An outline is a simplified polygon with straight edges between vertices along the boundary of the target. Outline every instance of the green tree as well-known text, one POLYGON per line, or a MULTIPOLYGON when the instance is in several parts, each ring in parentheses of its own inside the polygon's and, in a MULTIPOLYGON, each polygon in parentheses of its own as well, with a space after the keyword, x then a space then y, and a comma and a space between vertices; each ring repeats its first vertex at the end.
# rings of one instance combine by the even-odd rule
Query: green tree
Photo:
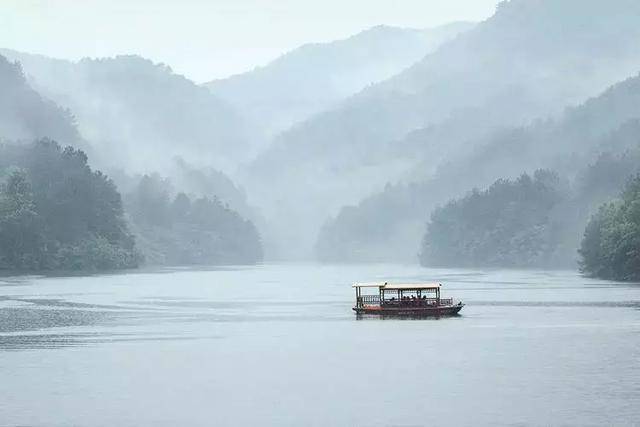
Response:
POLYGON ((625 187, 619 201, 602 205, 598 211, 592 218, 586 227, 579 251, 581 258, 581 270, 586 274, 597 277, 620 280, 640 280, 640 175, 636 175, 625 187))
POLYGON ((484 191, 474 190, 464 198, 452 201, 432 213, 430 222, 423 240, 420 258, 422 264, 430 266, 482 266, 527 267, 551 265, 558 243, 558 225, 551 219, 553 211, 565 196, 558 177, 554 172, 539 169, 532 177, 524 173, 516 181, 498 180, 488 189, 484 191))
POLYGON ((30 269, 43 267, 46 250, 41 217, 37 214, 31 186, 24 171, 20 170, 11 173, 6 183, 0 190, 0 267, 16 269, 30 269))
POLYGON ((10 144, 0 145, 0 170, 11 170, 19 167, 19 172, 10 173, 3 188, 0 206, 0 268, 37 270, 46 269, 79 269, 84 270, 115 269, 135 267, 140 261, 133 237, 126 226, 121 197, 112 181, 99 171, 91 171, 85 153, 70 147, 62 148, 54 141, 43 139, 30 144, 10 144))
POLYGON ((252 264, 262 260, 262 246, 259 234, 253 223, 245 219, 237 212, 222 204, 217 197, 194 197, 181 192, 171 199, 172 187, 171 182, 156 175, 144 175, 131 193, 127 195, 126 200, 141 246, 151 263, 170 265, 209 264, 252 264))

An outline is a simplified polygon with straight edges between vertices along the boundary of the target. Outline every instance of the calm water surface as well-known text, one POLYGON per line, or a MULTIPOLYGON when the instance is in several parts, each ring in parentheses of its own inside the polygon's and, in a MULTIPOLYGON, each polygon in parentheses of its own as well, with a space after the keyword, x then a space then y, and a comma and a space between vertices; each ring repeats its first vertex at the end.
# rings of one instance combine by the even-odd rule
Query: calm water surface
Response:
POLYGON ((538 425, 640 425, 640 286, 585 279, 573 272, 431 270, 412 266, 378 265, 350 266, 270 265, 258 267, 201 271, 179 270, 88 277, 54 278, 30 277, 0 278, 0 425, 107 426, 258 425, 327 426, 538 425), (350 310, 354 297, 351 281, 441 281, 445 286, 442 293, 468 302, 460 317, 435 320, 356 319, 350 310))

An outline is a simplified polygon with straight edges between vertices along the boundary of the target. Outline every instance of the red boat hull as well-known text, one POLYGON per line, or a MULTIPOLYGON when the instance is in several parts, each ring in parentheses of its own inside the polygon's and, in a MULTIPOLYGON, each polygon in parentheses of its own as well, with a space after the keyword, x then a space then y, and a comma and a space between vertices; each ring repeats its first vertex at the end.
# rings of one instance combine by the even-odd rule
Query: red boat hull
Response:
POLYGON ((389 316, 427 317, 441 317, 458 315, 464 304, 459 305, 428 307, 385 307, 375 306, 353 307, 353 310, 358 314, 367 314, 389 316))

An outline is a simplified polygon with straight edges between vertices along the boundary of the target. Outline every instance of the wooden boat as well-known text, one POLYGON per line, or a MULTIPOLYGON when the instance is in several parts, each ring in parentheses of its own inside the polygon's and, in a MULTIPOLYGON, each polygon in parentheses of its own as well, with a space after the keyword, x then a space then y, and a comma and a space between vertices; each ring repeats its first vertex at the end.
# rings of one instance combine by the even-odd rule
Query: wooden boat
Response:
POLYGON ((437 283, 427 284, 391 284, 386 283, 357 283, 353 285, 356 293, 356 304, 352 309, 358 314, 366 314, 415 317, 428 316, 440 317, 457 315, 464 306, 463 302, 455 301, 451 298, 441 298, 440 293, 441 284, 437 283), (375 289, 378 293, 371 293, 375 289), (364 294, 363 290, 370 290, 364 294))

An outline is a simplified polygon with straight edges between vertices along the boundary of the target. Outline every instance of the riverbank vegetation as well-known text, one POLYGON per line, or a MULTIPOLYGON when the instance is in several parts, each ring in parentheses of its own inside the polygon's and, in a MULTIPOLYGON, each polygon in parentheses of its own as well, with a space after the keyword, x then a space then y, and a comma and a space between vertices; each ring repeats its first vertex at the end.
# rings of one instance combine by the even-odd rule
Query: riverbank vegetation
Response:
POLYGON ((515 180, 498 180, 485 191, 474 190, 464 198, 452 201, 434 211, 423 241, 420 257, 421 264, 431 266, 507 266, 518 267, 543 266, 552 264, 554 255, 559 245, 559 223, 552 220, 552 213, 566 197, 557 174, 546 170, 538 170, 531 176, 524 174, 515 180))
MULTIPOLYGON (((448 266, 554 268, 572 267, 578 263, 586 274, 604 278, 631 279, 635 276, 629 268, 622 265, 638 243, 629 232, 634 229, 628 214, 637 182, 637 178, 629 184, 622 197, 623 202, 612 203, 625 183, 640 172, 640 145, 618 154, 608 151, 601 153, 596 160, 579 171, 571 182, 548 170, 539 170, 531 177, 525 174, 514 180, 501 179, 485 190, 474 189, 464 197, 452 200, 433 211, 421 244, 420 263, 426 266, 448 266), (624 235, 620 230, 627 230, 624 235)), ((611 136, 618 142, 621 136, 619 131, 611 136)), ((633 126, 628 126, 623 134, 628 135, 633 126)))
MULTIPOLYGON (((107 152, 123 154, 130 151, 114 145, 124 141, 114 133, 95 133, 97 129, 127 129, 126 122, 101 113, 89 114, 85 107, 90 97, 82 93, 82 102, 72 102, 74 109, 80 111, 79 125, 73 113, 40 94, 43 84, 34 89, 34 75, 26 76, 20 64, 0 56, 0 92, 7 96, 0 97, 0 269, 22 272, 62 270, 85 271, 111 270, 138 267, 143 261, 148 265, 219 264, 248 264, 262 261, 261 239, 252 221, 244 218, 259 217, 247 203, 245 194, 223 173, 209 166, 192 165, 182 158, 172 158, 165 169, 180 190, 175 191, 152 175, 141 176, 113 164, 112 158, 104 154, 102 143, 109 141, 107 152), (90 167, 86 153, 90 153, 92 160, 103 169, 110 170, 114 180, 90 167), (91 141, 85 140, 79 131, 80 127, 91 135, 91 141), (126 203, 122 200, 121 191, 127 195, 126 203), (55 141, 71 145, 65 148, 55 141)), ((159 107, 162 120, 148 120, 132 113, 126 116, 137 123, 161 123, 167 126, 190 127, 181 120, 195 117, 198 124, 205 115, 207 124, 223 120, 224 114, 215 114, 214 101, 207 90, 170 73, 166 68, 133 58, 121 58, 111 61, 85 61, 77 65, 28 55, 23 58, 34 71, 59 67, 63 75, 73 67, 104 68, 104 73, 91 74, 104 86, 88 105, 107 105, 94 99, 108 99, 113 102, 153 104, 147 94, 167 91, 131 92, 131 76, 143 69, 153 75, 157 72, 161 87, 177 87, 180 93, 191 96, 190 108, 205 108, 202 114, 181 116, 175 121, 168 120, 164 107, 159 107), (121 97, 123 87, 129 96, 121 97), (46 63, 53 67, 35 67, 46 63)), ((152 130, 163 134, 163 138, 139 138, 137 159, 145 158, 141 146, 153 139, 153 151, 167 153, 161 143, 171 143, 177 149, 185 145, 180 142, 186 139, 203 146, 214 140, 234 146, 234 138, 211 138, 208 132, 190 122, 192 131, 170 132, 164 128, 152 130)), ((73 79, 64 79, 65 88, 80 96, 73 79)), ((59 77, 42 83, 62 82, 59 77)), ((149 110, 136 108, 138 113, 149 110)))
MULTIPOLYGON (((123 197, 115 215, 136 245, 110 232, 87 228, 76 211, 45 212, 39 193, 51 190, 49 180, 36 181, 26 158, 2 170, 4 233, 4 259, 6 265, 68 265, 72 258, 79 269, 92 268, 104 258, 109 266, 137 264, 118 251, 141 252, 149 265, 248 264, 262 260, 262 237, 270 259, 303 260, 314 254, 323 262, 416 262, 418 252, 424 266, 576 268, 582 255, 585 273, 617 278, 604 261, 599 267, 592 254, 624 251, 599 242, 578 252, 588 219, 597 211, 587 242, 596 241, 604 228, 627 224, 618 202, 599 211, 597 207, 614 199, 627 178, 639 172, 640 94, 639 4, 625 0, 564 0, 516 0, 502 3, 493 16, 459 30, 427 49, 422 31, 378 27, 339 42, 306 46, 243 75, 199 85, 162 64, 137 56, 67 60, 1 49, 0 64, 0 140, 31 141, 49 138, 76 148, 60 150, 73 159, 78 148, 89 155, 93 167, 107 172, 117 186, 108 196, 98 189, 96 199, 123 197), (64 230, 57 224, 40 229, 40 224, 68 214, 69 229, 80 230, 74 238, 56 235, 64 230), (20 258, 21 244, 44 250, 20 258), (315 77, 292 81, 292 75, 309 77, 306 69, 323 70, 315 77), (567 63, 574 69, 589 72, 567 73, 567 63)), ((619 277, 634 277, 623 268, 619 277)), ((84 201, 73 208, 86 209, 84 201)))
POLYGON ((113 182, 99 171, 93 171, 87 163, 87 156, 81 151, 69 147, 63 148, 56 142, 44 139, 30 144, 3 144, 0 148, 0 269, 25 271, 60 270, 107 270, 137 267, 141 261, 134 239, 125 222, 121 198, 113 182))
POLYGON ((625 187, 620 196, 620 200, 603 204, 587 225, 579 252, 581 256, 581 268, 583 272, 589 275, 602 278, 620 280, 640 280, 640 175, 636 175, 625 187))
POLYGON ((254 224, 221 202, 218 198, 188 195, 183 192, 175 192, 170 181, 157 175, 144 175, 125 197, 125 206, 131 217, 131 222, 141 249, 150 264, 165 265, 182 265, 205 264, 211 265, 232 264, 253 264, 261 261, 263 256, 261 239, 254 224))

